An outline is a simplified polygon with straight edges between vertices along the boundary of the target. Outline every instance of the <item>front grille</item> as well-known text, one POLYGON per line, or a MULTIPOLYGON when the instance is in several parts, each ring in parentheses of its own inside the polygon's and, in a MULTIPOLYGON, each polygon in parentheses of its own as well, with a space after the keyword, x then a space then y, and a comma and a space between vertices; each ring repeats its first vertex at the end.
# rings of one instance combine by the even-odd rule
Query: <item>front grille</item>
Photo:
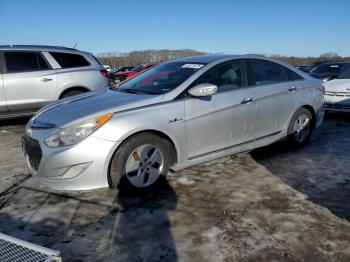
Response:
POLYGON ((350 97, 350 92, 325 92, 325 95, 328 96, 344 97, 350 97))
POLYGON ((40 145, 37 140, 35 140, 25 135, 24 137, 23 135, 23 140, 22 145, 23 143, 23 149, 25 153, 28 157, 31 167, 37 171, 39 167, 40 162, 42 157, 42 151, 40 145))
POLYGON ((326 108, 337 109, 343 109, 350 110, 350 105, 346 105, 332 104, 327 104, 326 102, 325 106, 326 108))

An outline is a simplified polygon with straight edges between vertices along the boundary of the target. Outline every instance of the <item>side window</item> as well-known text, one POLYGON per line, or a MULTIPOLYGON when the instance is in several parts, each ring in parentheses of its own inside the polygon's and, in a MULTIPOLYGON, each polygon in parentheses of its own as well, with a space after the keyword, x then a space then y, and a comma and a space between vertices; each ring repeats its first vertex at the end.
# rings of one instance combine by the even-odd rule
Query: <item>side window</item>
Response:
POLYGON ((289 81, 288 77, 287 72, 284 67, 276 63, 264 60, 254 59, 249 59, 251 68, 255 81, 256 85, 264 85, 277 83, 289 81))
POLYGON ((12 73, 26 72, 44 70, 48 70, 49 68, 47 64, 40 54, 36 52, 5 52, 4 54, 6 62, 7 72, 12 73))
POLYGON ((40 70, 48 70, 50 69, 47 63, 44 59, 41 54, 37 53, 37 58, 40 70))
POLYGON ((57 62, 62 68, 66 68, 81 67, 90 65, 90 64, 84 57, 80 55, 67 53, 55 52, 50 52, 50 53, 57 62))
POLYGON ((304 78, 295 72, 287 68, 286 68, 288 76, 288 79, 291 81, 303 80, 304 78))
POLYGON ((245 64, 243 61, 232 61, 230 62, 226 62, 215 67, 211 69, 202 76, 199 79, 195 81, 195 85, 203 83, 208 83, 212 84, 217 85, 218 88, 217 92, 219 93, 229 91, 243 87, 247 86, 247 76, 245 64))

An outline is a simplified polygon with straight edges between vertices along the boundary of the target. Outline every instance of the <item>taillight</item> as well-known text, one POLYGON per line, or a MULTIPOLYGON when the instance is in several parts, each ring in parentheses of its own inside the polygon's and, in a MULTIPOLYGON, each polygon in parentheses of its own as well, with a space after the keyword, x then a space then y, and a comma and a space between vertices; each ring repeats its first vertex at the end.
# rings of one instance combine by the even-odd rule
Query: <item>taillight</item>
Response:
POLYGON ((322 85, 316 88, 324 95, 325 93, 325 87, 322 85))
POLYGON ((106 70, 100 70, 101 75, 104 77, 110 77, 108 75, 108 71, 106 70))

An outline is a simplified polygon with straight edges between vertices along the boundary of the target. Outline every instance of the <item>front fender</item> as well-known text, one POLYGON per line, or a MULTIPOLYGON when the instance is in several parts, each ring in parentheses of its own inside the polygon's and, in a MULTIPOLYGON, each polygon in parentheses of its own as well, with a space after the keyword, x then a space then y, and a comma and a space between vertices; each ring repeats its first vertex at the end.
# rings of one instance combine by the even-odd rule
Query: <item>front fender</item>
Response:
POLYGON ((146 131, 151 132, 159 132, 168 137, 174 143, 177 154, 177 159, 180 161, 186 157, 186 133, 184 117, 184 101, 172 101, 170 102, 162 103, 128 111, 116 113, 111 120, 93 134, 93 136, 103 139, 116 142, 120 142, 137 133, 146 131))

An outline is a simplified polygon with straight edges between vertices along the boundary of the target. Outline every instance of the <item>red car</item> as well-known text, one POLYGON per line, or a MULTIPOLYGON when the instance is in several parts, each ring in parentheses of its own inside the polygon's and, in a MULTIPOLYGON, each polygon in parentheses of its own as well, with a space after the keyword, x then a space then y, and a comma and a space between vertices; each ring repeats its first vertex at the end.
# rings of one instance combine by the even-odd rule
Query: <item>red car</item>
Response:
POLYGON ((136 75, 145 70, 149 68, 154 66, 156 64, 141 64, 137 66, 130 71, 126 72, 119 72, 114 74, 114 78, 115 80, 119 80, 120 82, 125 80, 136 75))

